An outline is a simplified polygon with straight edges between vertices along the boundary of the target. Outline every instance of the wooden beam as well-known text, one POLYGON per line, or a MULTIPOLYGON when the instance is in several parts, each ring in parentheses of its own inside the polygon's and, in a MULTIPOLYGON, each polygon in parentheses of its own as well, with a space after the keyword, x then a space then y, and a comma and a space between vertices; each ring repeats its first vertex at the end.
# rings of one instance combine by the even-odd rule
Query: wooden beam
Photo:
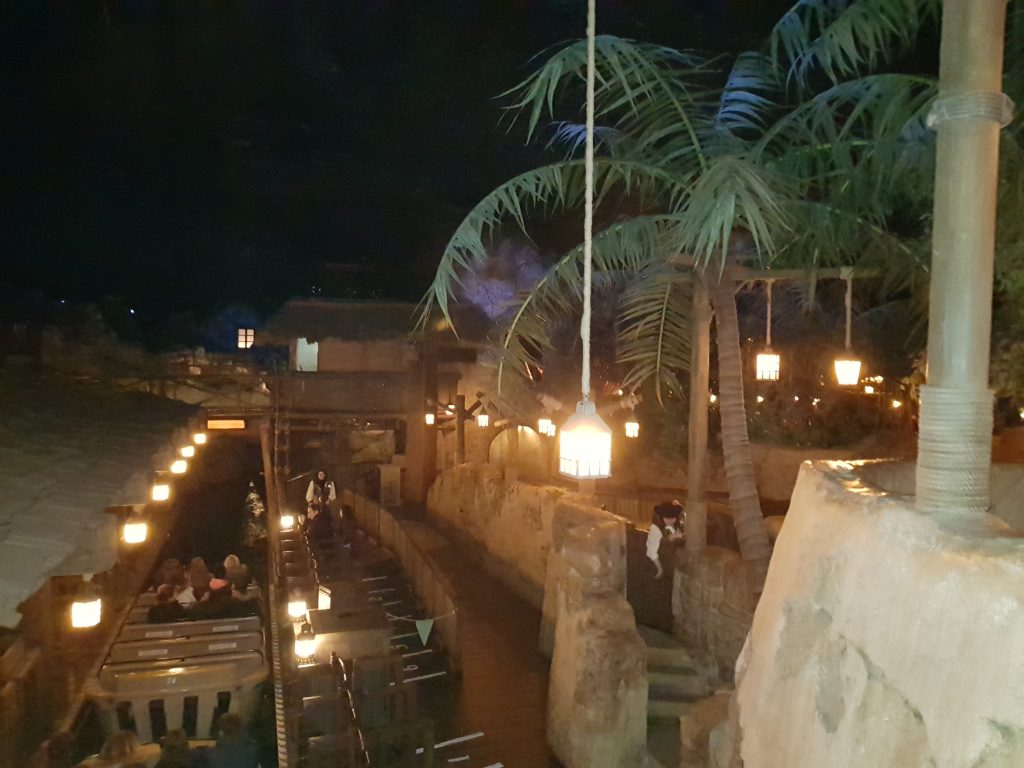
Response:
MULTIPOLYGON (((736 282, 748 282, 762 280, 803 280, 840 279, 848 276, 852 279, 861 279, 878 278, 883 276, 883 270, 873 268, 869 269, 848 267, 811 269, 756 269, 744 267, 737 267, 729 269, 736 282)), ((663 278, 668 282, 693 282, 695 273, 690 272, 680 272, 663 278)))

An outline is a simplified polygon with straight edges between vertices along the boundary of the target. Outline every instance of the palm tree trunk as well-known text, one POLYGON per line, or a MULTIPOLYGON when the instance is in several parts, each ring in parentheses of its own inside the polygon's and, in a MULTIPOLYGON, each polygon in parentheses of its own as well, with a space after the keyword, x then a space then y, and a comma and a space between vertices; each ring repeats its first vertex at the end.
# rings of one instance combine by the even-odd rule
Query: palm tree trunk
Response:
POLYGON ((709 359, 711 310, 707 288, 703 279, 697 275, 693 285, 693 300, 691 320, 692 335, 689 404, 687 465, 688 469, 686 519, 686 551, 697 556, 706 546, 707 503, 706 482, 709 394, 709 359))
POLYGON ((735 285, 726 272, 714 288, 712 298, 716 319, 717 335, 722 443, 731 510, 742 556, 753 567, 752 578, 754 591, 759 593, 763 584, 771 554, 771 550, 758 497, 749 442, 744 397, 742 361, 740 351, 738 318, 735 301, 735 285))

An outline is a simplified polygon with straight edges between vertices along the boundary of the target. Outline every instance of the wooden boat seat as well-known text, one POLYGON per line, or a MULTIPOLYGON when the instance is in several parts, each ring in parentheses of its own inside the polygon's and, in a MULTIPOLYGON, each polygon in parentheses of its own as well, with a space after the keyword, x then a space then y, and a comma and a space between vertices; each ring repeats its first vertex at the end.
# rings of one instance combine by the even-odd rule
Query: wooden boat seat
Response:
POLYGON ((261 628, 260 618, 256 615, 238 618, 186 620, 176 622, 155 624, 145 623, 129 623, 123 627, 118 639, 123 642, 186 637, 195 637, 203 635, 243 632, 259 632, 261 628))

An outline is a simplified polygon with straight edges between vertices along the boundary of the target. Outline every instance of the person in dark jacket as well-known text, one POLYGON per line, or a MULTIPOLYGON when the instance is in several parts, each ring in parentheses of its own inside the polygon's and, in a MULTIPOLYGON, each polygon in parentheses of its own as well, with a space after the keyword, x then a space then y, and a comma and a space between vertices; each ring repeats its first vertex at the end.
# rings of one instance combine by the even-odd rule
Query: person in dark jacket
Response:
POLYGON ((200 764, 198 757, 190 751, 187 734, 181 729, 175 729, 167 732, 161 743, 161 756, 154 768, 199 768, 200 764))
POLYGON ((258 749, 254 740, 245 732, 243 722, 237 714, 229 713, 222 714, 219 721, 220 733, 210 761, 211 768, 259 768, 258 749))
POLYGON ((178 621, 187 617, 187 610, 175 598, 174 587, 168 583, 159 587, 156 594, 157 602, 147 611, 147 619, 149 623, 166 623, 178 621))

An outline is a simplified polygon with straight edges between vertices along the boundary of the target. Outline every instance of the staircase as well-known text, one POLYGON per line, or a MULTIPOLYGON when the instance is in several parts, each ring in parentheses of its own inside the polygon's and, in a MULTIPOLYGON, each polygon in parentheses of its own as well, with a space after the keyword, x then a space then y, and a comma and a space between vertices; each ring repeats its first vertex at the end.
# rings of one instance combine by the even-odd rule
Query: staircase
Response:
POLYGON ((648 720, 671 720, 677 722, 679 717, 687 712, 694 702, 708 696, 711 692, 707 680, 682 644, 671 635, 641 626, 638 631, 647 645, 647 663, 649 687, 648 700, 648 720))

